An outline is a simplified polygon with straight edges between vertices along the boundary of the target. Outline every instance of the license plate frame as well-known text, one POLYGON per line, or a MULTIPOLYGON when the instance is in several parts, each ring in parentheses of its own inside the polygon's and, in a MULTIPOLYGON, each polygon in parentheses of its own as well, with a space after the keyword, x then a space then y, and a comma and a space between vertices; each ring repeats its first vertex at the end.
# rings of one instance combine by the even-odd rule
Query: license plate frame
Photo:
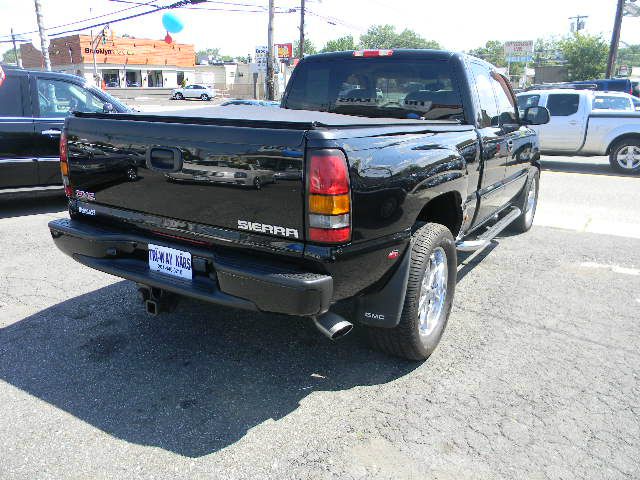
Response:
POLYGON ((149 270, 169 277, 188 281, 192 281, 193 277, 193 272, 192 257, 190 252, 155 244, 148 244, 148 262, 149 270))

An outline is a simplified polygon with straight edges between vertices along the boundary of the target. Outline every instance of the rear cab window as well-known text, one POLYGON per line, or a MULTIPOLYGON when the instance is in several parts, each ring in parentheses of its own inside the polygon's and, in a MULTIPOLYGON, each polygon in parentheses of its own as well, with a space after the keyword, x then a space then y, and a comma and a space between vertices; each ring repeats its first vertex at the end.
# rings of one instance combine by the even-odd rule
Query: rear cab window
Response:
POLYGON ((611 110, 624 110, 629 111, 634 110, 632 103, 629 98, 622 97, 609 95, 609 96, 599 95, 593 98, 592 109, 611 110))
POLYGON ((20 76, 7 74, 6 75, 0 84, 0 116, 5 117, 21 117, 24 115, 23 106, 23 97, 22 88, 23 82, 20 76))
POLYGON ((283 106, 288 109, 321 111, 368 117, 437 120, 464 120, 461 96, 448 61, 444 60, 384 57, 368 58, 334 58, 323 61, 308 61, 298 65, 283 106))

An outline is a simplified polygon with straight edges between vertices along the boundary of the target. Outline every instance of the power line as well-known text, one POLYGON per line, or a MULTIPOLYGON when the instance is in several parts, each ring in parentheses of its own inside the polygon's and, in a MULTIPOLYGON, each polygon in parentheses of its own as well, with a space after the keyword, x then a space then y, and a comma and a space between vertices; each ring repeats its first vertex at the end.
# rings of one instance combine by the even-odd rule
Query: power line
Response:
MULTIPOLYGON (((150 2, 137 4, 134 6, 125 8, 108 13, 67 23, 51 27, 46 28, 45 30, 53 30, 64 27, 98 19, 102 18, 133 9, 138 8, 142 6, 147 6, 155 1, 155 0, 148 1, 150 2)), ((32 34, 38 32, 38 29, 33 31, 13 34, 16 36, 19 36, 32 34)), ((0 35, 0 36, 4 37, 11 36, 6 34, 5 34, 0 35)))

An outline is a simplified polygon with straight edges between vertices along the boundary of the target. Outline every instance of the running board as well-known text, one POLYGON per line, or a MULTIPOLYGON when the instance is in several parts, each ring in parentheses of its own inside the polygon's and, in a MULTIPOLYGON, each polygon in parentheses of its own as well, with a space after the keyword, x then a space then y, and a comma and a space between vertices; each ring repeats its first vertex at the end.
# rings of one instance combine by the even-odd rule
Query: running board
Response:
POLYGON ((471 252, 483 249, 487 247, 493 239, 512 223, 516 219, 522 214, 521 210, 516 207, 511 207, 507 214, 490 228, 474 240, 459 241, 456 245, 456 250, 463 252, 471 252))

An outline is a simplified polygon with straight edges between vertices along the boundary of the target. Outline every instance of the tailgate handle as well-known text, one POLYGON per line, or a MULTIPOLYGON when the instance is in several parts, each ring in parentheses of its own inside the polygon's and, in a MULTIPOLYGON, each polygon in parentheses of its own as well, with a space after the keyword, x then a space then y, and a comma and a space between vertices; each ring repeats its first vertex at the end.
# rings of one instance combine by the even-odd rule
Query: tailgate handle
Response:
POLYGON ((178 148, 164 147, 151 147, 147 149, 146 156, 146 164, 148 169, 167 173, 181 171, 183 162, 181 152, 178 148))

